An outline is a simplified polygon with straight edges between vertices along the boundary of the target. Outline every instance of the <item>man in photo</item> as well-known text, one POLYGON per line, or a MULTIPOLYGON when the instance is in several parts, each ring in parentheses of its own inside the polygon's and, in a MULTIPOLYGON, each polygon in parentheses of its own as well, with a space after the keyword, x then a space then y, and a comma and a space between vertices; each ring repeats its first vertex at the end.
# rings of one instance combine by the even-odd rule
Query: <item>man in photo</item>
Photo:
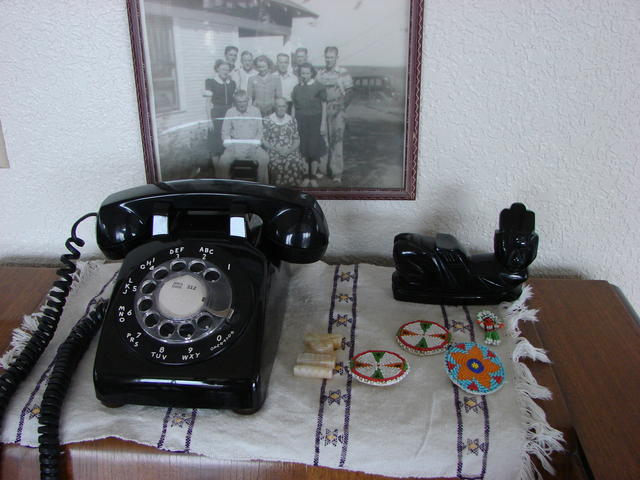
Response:
POLYGON ((341 184, 344 163, 343 154, 343 141, 345 129, 345 112, 352 98, 353 84, 352 78, 346 69, 337 65, 339 54, 338 48, 334 46, 327 46, 324 51, 325 61, 325 67, 318 72, 316 80, 325 87, 327 100, 326 109, 326 141, 328 148, 327 155, 320 161, 319 174, 328 174, 336 184, 341 184))
POLYGON ((251 160, 257 162, 258 166, 257 173, 257 182, 268 183, 268 167, 269 159, 268 155, 262 147, 263 127, 263 120, 259 108, 249 105, 249 97, 245 91, 241 90, 234 93, 234 106, 227 111, 222 127, 222 137, 225 150, 216 166, 216 178, 230 178, 230 170, 232 163, 236 160, 251 160))
POLYGON ((300 71, 300 66, 308 62, 308 48, 300 47, 295 50, 294 54, 293 63, 293 72, 298 78, 300 71))
POLYGON ((282 96, 287 102, 287 113, 291 115, 292 105, 291 94, 294 88, 298 83, 298 78, 291 72, 289 55, 283 53, 279 53, 276 58, 276 70, 275 75, 279 77, 280 79, 282 90, 282 96))
POLYGON ((238 68, 237 69, 236 64, 238 57, 238 48, 232 45, 225 46, 224 56, 224 60, 231 65, 232 68, 230 74, 230 78, 235 81, 235 77, 237 76, 238 68))
POLYGON ((242 52, 240 59, 240 68, 236 69, 236 76, 231 78, 236 82, 237 89, 247 91, 249 78, 253 76, 258 74, 257 70, 254 67, 254 57, 252 53, 246 50, 242 52))

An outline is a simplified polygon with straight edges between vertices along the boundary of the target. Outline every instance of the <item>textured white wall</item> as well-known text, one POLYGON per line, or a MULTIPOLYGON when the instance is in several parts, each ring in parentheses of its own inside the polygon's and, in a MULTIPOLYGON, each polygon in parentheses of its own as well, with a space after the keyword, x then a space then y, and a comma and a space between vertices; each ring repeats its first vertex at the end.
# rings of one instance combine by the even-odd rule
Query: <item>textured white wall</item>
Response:
MULTIPOLYGON (((640 218, 633 213, 640 198, 637 185, 640 174, 640 33, 640 3, 636 0, 443 1, 426 0, 418 197, 416 202, 378 201, 322 201, 332 232, 329 256, 388 262, 395 232, 452 233, 472 251, 489 251, 500 208, 520 200, 536 212, 541 245, 532 273, 608 280, 622 288, 636 308, 640 307, 640 287, 635 280, 639 264, 635 241, 640 235, 640 218)), ((4 0, 0 3, 0 111, 11 168, 0 171, 0 263, 50 261, 61 253, 71 222, 82 214, 96 209, 107 193, 145 183, 126 14, 124 1, 84 0, 51 2, 4 0)), ((89 225, 80 230, 88 240, 87 256, 98 255, 89 225)))

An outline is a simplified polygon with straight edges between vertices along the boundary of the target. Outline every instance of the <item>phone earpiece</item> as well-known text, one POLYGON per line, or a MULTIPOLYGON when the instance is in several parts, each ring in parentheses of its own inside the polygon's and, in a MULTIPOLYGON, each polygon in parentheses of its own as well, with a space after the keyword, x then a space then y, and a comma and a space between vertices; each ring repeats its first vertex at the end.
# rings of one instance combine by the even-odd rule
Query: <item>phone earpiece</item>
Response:
POLYGON ((282 210, 268 223, 266 239, 269 249, 273 251, 273 254, 285 261, 296 263, 312 263, 320 259, 327 249, 328 243, 328 228, 323 214, 313 208, 301 209, 296 208, 282 210))
POLYGON ((100 210, 96 225, 98 246, 108 258, 114 260, 124 258, 130 250, 139 244, 147 238, 148 226, 142 218, 131 211, 119 208, 111 208, 107 207, 100 210))

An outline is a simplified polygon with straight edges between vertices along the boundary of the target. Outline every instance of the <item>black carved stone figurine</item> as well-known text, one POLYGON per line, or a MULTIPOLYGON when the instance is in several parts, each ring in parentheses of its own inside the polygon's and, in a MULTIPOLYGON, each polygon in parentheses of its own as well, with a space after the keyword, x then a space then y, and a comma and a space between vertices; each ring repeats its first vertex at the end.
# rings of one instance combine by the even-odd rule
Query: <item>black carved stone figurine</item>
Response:
POLYGON ((494 304, 517 299, 521 293, 521 285, 528 277, 527 268, 537 256, 538 236, 535 232, 535 214, 520 203, 513 203, 510 208, 502 210, 499 221, 499 227, 494 236, 494 253, 479 254, 469 256, 454 236, 438 233, 435 238, 411 233, 402 233, 395 236, 393 253, 396 269, 392 277, 393 295, 398 300, 434 304, 494 304))

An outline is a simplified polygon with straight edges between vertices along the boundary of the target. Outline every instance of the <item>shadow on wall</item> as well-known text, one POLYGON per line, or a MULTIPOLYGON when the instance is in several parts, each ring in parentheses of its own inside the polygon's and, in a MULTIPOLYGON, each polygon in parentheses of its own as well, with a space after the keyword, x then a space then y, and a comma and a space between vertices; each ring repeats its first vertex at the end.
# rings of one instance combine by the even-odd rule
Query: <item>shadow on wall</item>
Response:
POLYGON ((529 276, 532 277, 543 278, 566 279, 571 279, 588 280, 588 278, 582 273, 571 268, 556 267, 550 268, 540 267, 536 268, 532 266, 529 270, 529 276))
POLYGON ((373 265, 389 267, 394 267, 393 260, 389 254, 389 257, 377 255, 367 255, 363 256, 353 255, 335 255, 337 256, 327 255, 321 260, 331 265, 342 264, 349 265, 359 263, 365 263, 373 265))
MULTIPOLYGON (((473 201, 463 184, 453 184, 440 185, 433 193, 433 198, 438 200, 430 205, 428 209, 425 209, 425 213, 422 223, 425 231, 411 231, 408 233, 416 233, 422 235, 434 236, 438 233, 445 233, 457 236, 463 225, 465 225, 465 216, 474 214, 473 209, 477 207, 472 203, 473 201)), ((464 245, 465 239, 460 239, 464 245)))
MULTIPOLYGON (((7 267, 37 267, 60 268, 62 264, 59 257, 67 251, 62 243, 60 251, 60 255, 53 257, 46 257, 36 256, 32 257, 28 256, 0 257, 0 266, 7 267)), ((93 252, 90 254, 85 255, 81 248, 81 256, 80 261, 86 261, 97 260, 106 261, 105 257, 98 253, 93 252)))

